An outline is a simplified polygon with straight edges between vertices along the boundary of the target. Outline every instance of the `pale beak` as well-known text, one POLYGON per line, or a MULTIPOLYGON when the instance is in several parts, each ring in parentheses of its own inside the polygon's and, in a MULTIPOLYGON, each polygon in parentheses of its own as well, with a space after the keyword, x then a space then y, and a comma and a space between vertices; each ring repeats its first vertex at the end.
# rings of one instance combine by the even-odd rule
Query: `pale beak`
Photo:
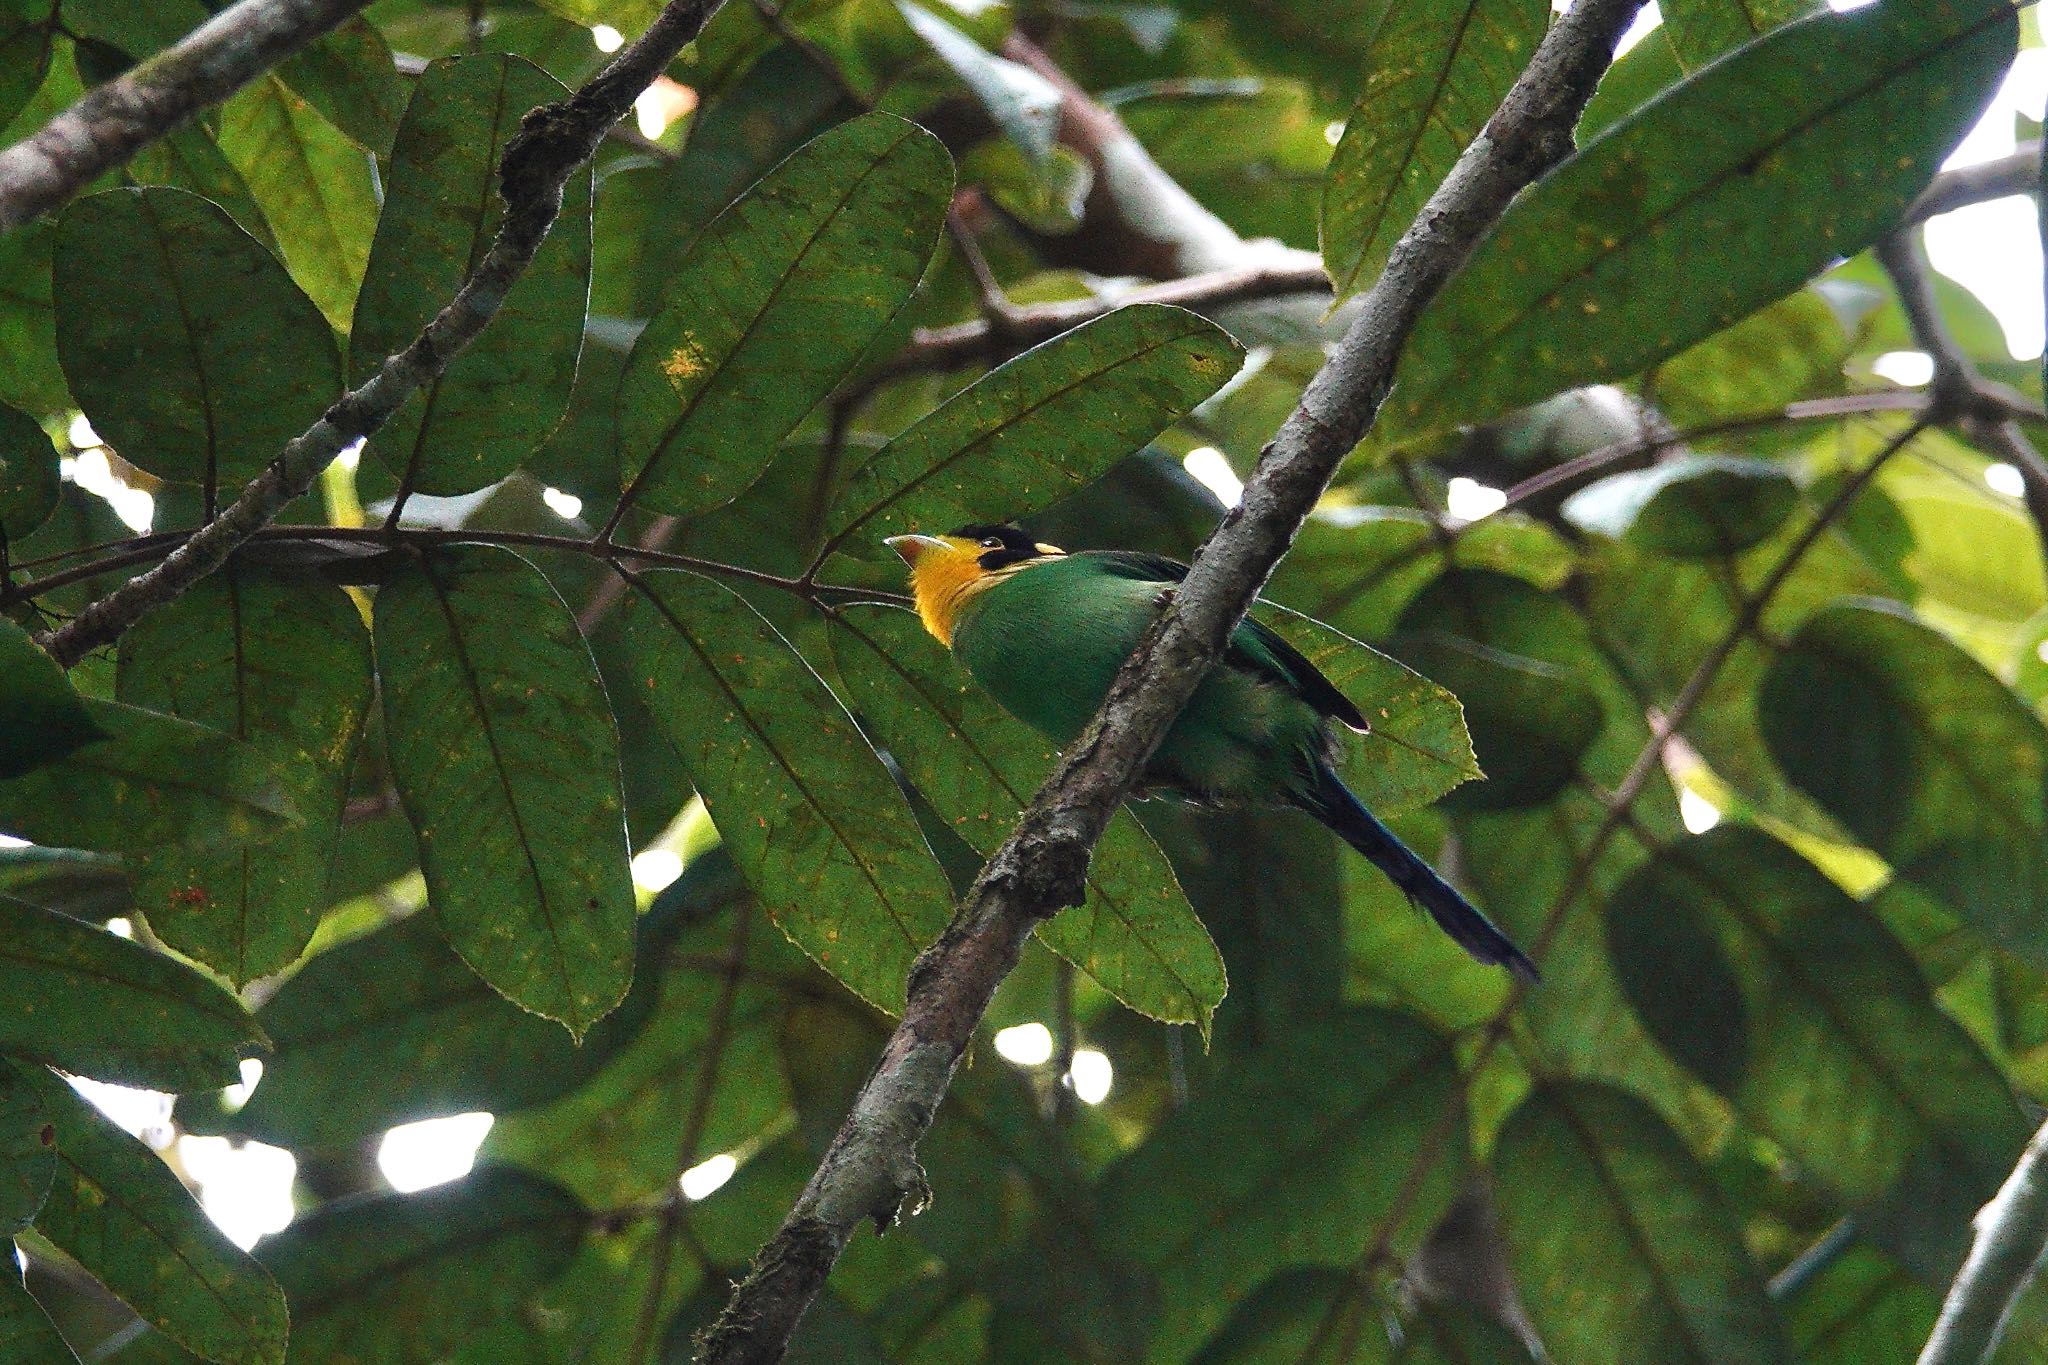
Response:
POLYGON ((937 537, 918 534, 887 537, 883 543, 893 549, 906 564, 914 567, 922 554, 930 551, 948 549, 946 542, 937 537))

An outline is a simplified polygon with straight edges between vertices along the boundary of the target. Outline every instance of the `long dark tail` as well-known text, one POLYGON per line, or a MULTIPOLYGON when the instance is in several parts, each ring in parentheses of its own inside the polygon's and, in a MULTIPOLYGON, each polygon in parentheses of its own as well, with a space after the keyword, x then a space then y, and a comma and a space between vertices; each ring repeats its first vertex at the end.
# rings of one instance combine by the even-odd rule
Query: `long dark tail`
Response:
POLYGON ((1384 874, 1478 962, 1503 965, 1533 984, 1540 978, 1535 965, 1514 943, 1426 862, 1405 845, 1365 807, 1326 763, 1316 762, 1308 789, 1296 795, 1296 803, 1373 862, 1384 874))

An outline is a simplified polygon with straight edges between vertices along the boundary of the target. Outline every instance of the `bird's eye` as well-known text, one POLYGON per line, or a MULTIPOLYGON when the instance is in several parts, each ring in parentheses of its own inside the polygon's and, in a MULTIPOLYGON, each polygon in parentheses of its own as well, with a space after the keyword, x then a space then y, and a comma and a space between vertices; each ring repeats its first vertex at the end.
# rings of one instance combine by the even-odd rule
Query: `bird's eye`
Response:
POLYGON ((1004 547, 1004 542, 1000 537, 991 536, 983 538, 979 543, 983 549, 1000 549, 1004 547))

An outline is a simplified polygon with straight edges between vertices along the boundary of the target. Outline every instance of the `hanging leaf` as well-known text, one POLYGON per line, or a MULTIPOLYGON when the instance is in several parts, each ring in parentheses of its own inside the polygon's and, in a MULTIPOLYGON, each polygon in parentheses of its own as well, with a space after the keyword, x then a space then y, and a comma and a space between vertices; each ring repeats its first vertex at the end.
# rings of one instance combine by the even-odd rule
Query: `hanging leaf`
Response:
POLYGON ((1367 50, 1361 90, 1328 167, 1321 208, 1321 238, 1325 264, 1340 300, 1368 284, 1383 266, 1392 246, 1502 100, 1544 32, 1550 12, 1539 0, 1395 0, 1379 21, 1367 50))
MULTIPOLYGON (((1055 750, 979 691, 908 611, 848 608, 833 617, 831 637, 835 662, 859 714, 923 796, 978 854, 991 855, 1053 765, 1055 750)), ((1118 813, 1094 852, 1085 905, 1064 910, 1037 931, 1042 941, 1085 971, 1126 1005, 1154 1019, 1198 1023, 1204 1030, 1226 987, 1222 960, 1158 848, 1126 811, 1118 813)))
POLYGON ((97 432, 135 465, 163 478, 215 487, 238 484, 261 472, 340 392, 340 369, 333 337, 320 315, 270 255, 216 206, 183 190, 151 187, 108 191, 73 203, 60 220, 56 257, 57 336, 60 356, 73 392, 97 432))
POLYGON ((106 738, 54 659, 35 644, 24 629, 0 617, 0 779, 19 777, 45 764, 64 758, 84 745, 106 738))
POLYGON ((0 781, 0 830, 40 844, 107 851, 138 850, 181 844, 197 847, 262 841, 287 827, 298 815, 273 766, 251 746, 204 727, 131 706, 88 700, 85 709, 93 726, 105 736, 21 777, 0 781))
POLYGON ((142 851, 132 864, 135 899, 155 933, 173 948, 215 968, 238 985, 287 965, 303 951, 329 902, 326 892, 353 753, 372 695, 371 643, 355 605, 343 590, 315 576, 264 571, 233 563, 145 618, 121 640, 117 692, 124 700, 212 727, 243 741, 272 764, 301 822, 286 834, 259 846, 198 852, 179 849, 142 851))
POLYGON ((402 114, 407 111, 407 92, 390 49, 375 25, 358 15, 347 20, 279 65, 276 75, 283 84, 318 110, 327 120, 378 157, 388 156, 402 114))
POLYGON ((633 896, 628 872, 616 731, 595 665, 570 612, 543 576, 510 552, 468 545, 434 554, 393 578, 377 594, 374 635, 392 772, 417 837, 429 904, 449 944, 491 985, 524 1008, 562 1022, 578 1037, 623 999, 632 973, 633 896))
POLYGON ((1673 1132, 1643 1102, 1610 1087, 1577 1082, 1539 1088, 1514 1111, 1499 1135, 1493 1159, 1494 1185, 1516 1286, 1551 1356, 1576 1362, 1692 1362, 1697 1365, 1790 1361, 1785 1332, 1713 1182, 1673 1132))
POLYGON ((268 1273, 217 1229, 172 1172, 149 1148, 117 1127, 54 1074, 38 1070, 32 1080, 55 1134, 56 1167, 49 1195, 35 1219, 35 1229, 163 1334, 205 1359, 227 1365, 279 1365, 285 1358, 287 1317, 285 1297, 268 1273))
POLYGON ((256 197, 272 227, 290 273, 335 328, 346 328, 367 261, 378 215, 373 162, 369 154, 333 126, 273 74, 244 87, 221 106, 218 143, 256 197))
POLYGON ((844 376, 912 293, 924 271, 952 185, 950 162, 937 138, 890 114, 869 114, 825 133, 794 153, 704 230, 670 280, 667 299, 635 344, 619 393, 620 437, 628 500, 671 515, 703 511, 733 497, 761 474, 769 453, 844 376))
POLYGON ((1046 342, 990 372, 884 446, 857 471, 828 520, 829 546, 867 557, 884 537, 911 530, 942 531, 967 523, 1012 521, 1084 485, 1187 413, 1234 374, 1243 352, 1226 333, 1192 313, 1160 304, 1124 307, 1046 342))
POLYGON ((1386 417, 1410 432, 1480 421, 1565 388, 1634 374, 1781 296, 1890 227, 1981 110, 2012 58, 2015 19, 2006 0, 1903 0, 1791 24, 1688 79, 1621 121, 1521 197, 1423 315, 1410 338, 1386 417))
POLYGON ((1104 1174, 1102 1226, 1119 1247, 1158 1275, 1161 1297, 1154 1355, 1181 1359, 1227 1318, 1236 1298, 1282 1267, 1305 1260, 1343 1266, 1360 1257, 1398 1207, 1402 1220, 1390 1244, 1411 1249, 1460 1187, 1464 1124, 1441 1126, 1459 1103, 1458 1076, 1448 1045, 1410 1017, 1378 1010, 1352 1009, 1300 1030, 1233 1067, 1228 1085, 1209 1091, 1164 1118, 1147 1141, 1104 1174), (1407 1162, 1384 1160, 1386 1152, 1415 1152, 1427 1143, 1447 1148, 1414 1192, 1401 1190, 1407 1162), (1204 1191, 1199 1200, 1184 1197, 1191 1187, 1204 1191))
POLYGON ((1561 508, 1563 516, 1580 530, 1627 541, 1650 552, 1686 558, 1722 558, 1744 551, 1777 533, 1799 504, 1798 488, 1780 467, 1768 461, 1716 455, 1686 455, 1648 468, 1609 476, 1579 490, 1561 508))
POLYGON ((0 896, 0 987, 12 1005, 0 1020, 0 1051, 107 1081, 178 1091, 237 1084, 240 1060, 265 1052, 269 1041, 238 1000, 201 975, 166 956, 67 916, 0 896))
POLYGON ((4 561, 7 546, 37 529, 55 509, 60 495, 59 457, 48 435, 33 418, 11 407, 0 406, 0 561, 4 561))
MULTIPOLYGON (((351 376, 362 383, 391 355, 408 345, 487 253, 504 218, 497 171, 505 147, 530 109, 567 97, 563 85, 518 57, 492 54, 432 63, 418 80, 392 153, 385 206, 355 309, 351 341, 351 376)), ((591 272, 590 173, 570 177, 560 214, 491 326, 408 401, 371 439, 367 449, 414 491, 436 496, 468 492, 494 483, 527 460, 562 417, 575 378, 591 272)))
POLYGON ((836 697, 768 622, 725 588, 692 574, 665 572, 643 577, 628 602, 624 626, 636 676, 659 725, 678 749, 733 858, 778 926, 825 969, 869 1002, 893 1011, 900 1009, 910 962, 946 926, 953 906, 950 891, 894 782, 836 697))

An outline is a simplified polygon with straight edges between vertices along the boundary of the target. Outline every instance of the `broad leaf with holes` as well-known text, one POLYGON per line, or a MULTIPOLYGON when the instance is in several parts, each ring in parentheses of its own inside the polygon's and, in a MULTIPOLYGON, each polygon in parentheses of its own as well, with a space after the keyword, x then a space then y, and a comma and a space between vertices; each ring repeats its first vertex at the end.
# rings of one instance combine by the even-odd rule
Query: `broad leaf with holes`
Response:
POLYGON ((330 328, 274 258, 216 205, 184 190, 150 187, 105 192, 71 204, 60 221, 55 264, 58 348, 67 379, 95 430, 130 462, 163 478, 229 490, 258 473, 339 394, 339 359, 330 328))
POLYGON ((139 623, 121 642, 118 691, 123 700, 210 726, 244 741, 271 762, 301 819, 290 831, 262 845, 219 850, 144 850, 132 865, 136 904, 164 942, 218 970, 237 984, 285 967, 305 948, 327 903, 326 888, 347 787, 348 770, 371 697, 372 669, 369 635, 352 600, 341 589, 315 576, 271 572, 233 563, 139 623))
MULTIPOLYGON (((356 383, 367 379, 388 355, 407 346, 489 250, 504 216, 496 179, 504 148, 529 110, 567 95, 560 83, 519 58, 495 54, 433 63, 417 83, 393 148, 384 209, 354 313, 350 363, 356 383)), ((571 176, 560 214, 490 327, 405 403, 371 439, 367 448, 413 491, 436 495, 468 492, 501 479, 535 451, 563 414, 577 370, 590 272, 590 173, 571 176)))
POLYGON ((225 1365, 276 1365, 284 1360, 287 1329, 286 1298, 268 1273, 217 1229, 173 1173, 150 1148, 121 1130, 55 1074, 38 1069, 32 1081, 54 1131, 56 1167, 49 1195, 36 1216, 34 1228, 164 1335, 205 1359, 225 1365))
POLYGON ((1385 417, 1410 432, 1479 421, 1568 387, 1630 375, 1749 314, 1885 232, 1982 110, 2012 57, 2015 12, 2005 0, 1892 0, 1848 13, 1822 15, 1781 29, 1669 90, 1616 124, 1515 202, 1480 248, 1430 305, 1410 338, 1385 417))
POLYGON ((706 228, 671 276, 665 301, 635 345, 619 390, 619 439, 628 498, 656 511, 678 514, 702 511, 732 498, 762 473, 770 451, 835 387, 912 293, 924 271, 952 185, 950 162, 938 140, 917 126, 886 114, 870 114, 833 129, 800 148, 706 228))
POLYGON ((639 580, 627 604, 626 628, 636 684, 687 767, 738 866, 782 931, 856 994, 885 1009, 900 1010, 910 961, 945 927, 951 913, 951 890, 888 771, 833 693, 771 625, 731 591, 694 574, 657 573, 639 580))
POLYGON ((388 582, 377 595, 374 633, 391 769, 416 835, 432 913, 451 946, 489 983, 522 1007, 560 1021, 578 1037, 622 1000, 631 977, 634 905, 627 864, 616 731, 595 665, 570 613, 544 577, 514 554, 480 546, 435 553, 388 582))

